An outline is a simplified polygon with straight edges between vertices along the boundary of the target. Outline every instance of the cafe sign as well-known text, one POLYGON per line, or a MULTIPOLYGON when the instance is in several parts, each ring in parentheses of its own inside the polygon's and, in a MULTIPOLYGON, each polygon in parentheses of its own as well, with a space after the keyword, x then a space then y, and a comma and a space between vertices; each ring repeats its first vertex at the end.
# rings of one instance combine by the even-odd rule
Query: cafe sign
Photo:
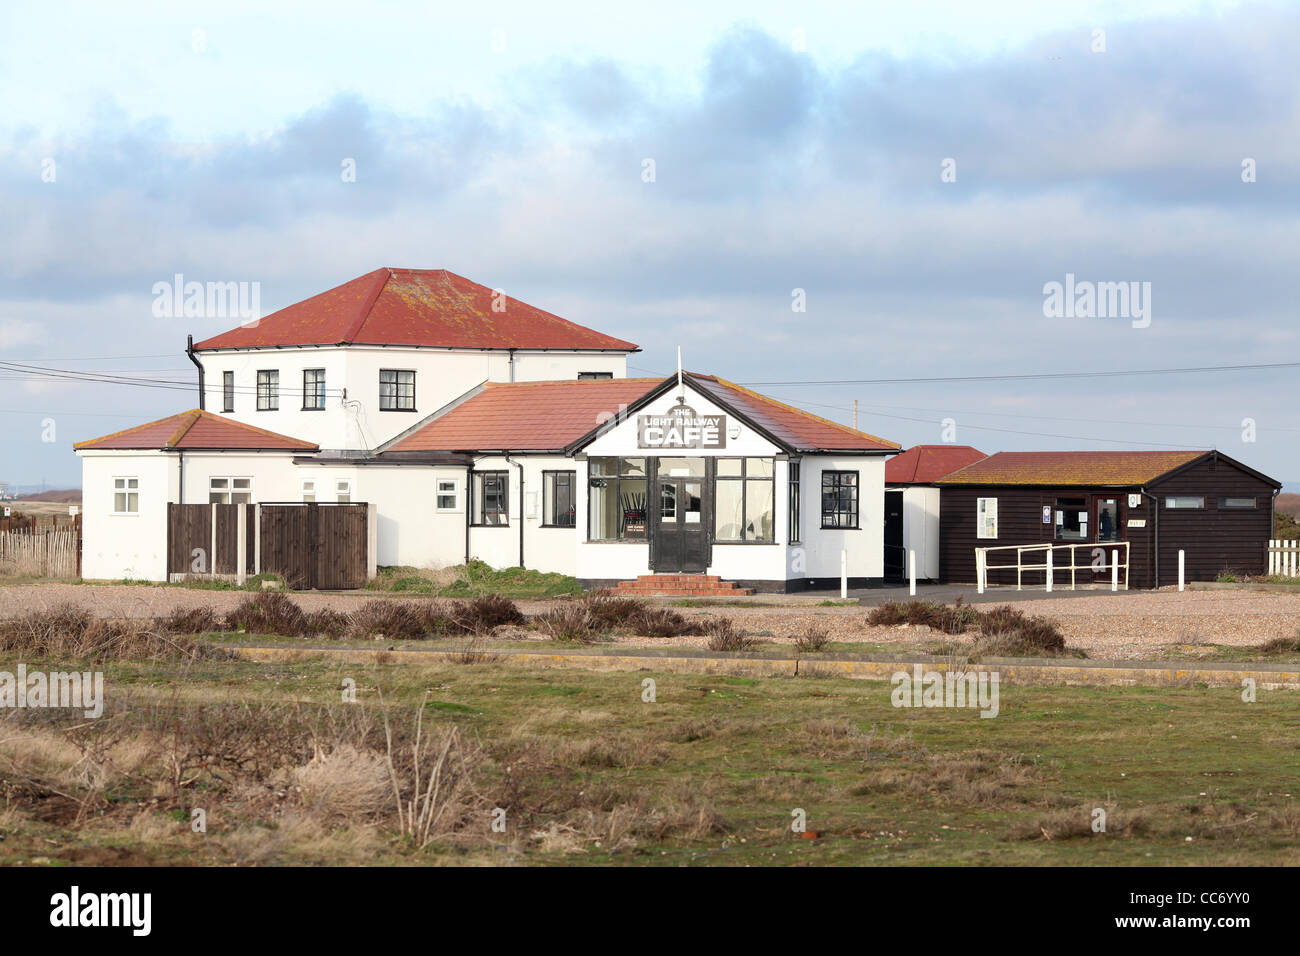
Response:
POLYGON ((700 415, 692 408, 684 404, 680 404, 661 415, 638 415, 638 447, 648 449, 722 449, 726 448, 727 428, 726 415, 700 415))

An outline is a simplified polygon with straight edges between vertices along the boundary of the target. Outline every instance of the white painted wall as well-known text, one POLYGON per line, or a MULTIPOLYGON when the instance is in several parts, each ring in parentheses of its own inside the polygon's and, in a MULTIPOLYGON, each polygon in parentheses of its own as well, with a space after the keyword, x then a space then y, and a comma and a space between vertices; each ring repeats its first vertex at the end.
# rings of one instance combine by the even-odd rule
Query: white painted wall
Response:
POLYGON ((802 459, 801 480, 802 503, 801 512, 801 527, 806 555, 806 577, 821 579, 840 577, 841 549, 848 549, 848 573, 850 577, 883 578, 884 456, 806 456, 802 459), (858 471, 859 475, 859 530, 821 529, 821 473, 828 470, 858 471))
POLYGON ((322 449, 372 450, 484 381, 527 381, 576 379, 579 372, 610 372, 616 377, 626 377, 625 353, 515 352, 513 374, 507 352, 347 346, 330 346, 197 353, 205 369, 206 410, 222 415, 223 403, 222 384, 224 371, 235 372, 234 419, 319 444, 322 449), (381 411, 379 407, 379 371, 383 369, 410 369, 416 372, 416 411, 381 411), (302 411, 302 377, 304 369, 325 368, 326 408, 322 411, 302 411), (279 410, 256 411, 257 371, 279 370, 279 410))
POLYGON ((79 451, 83 461, 83 508, 82 515, 83 549, 82 576, 88 579, 135 579, 160 581, 166 579, 167 503, 176 500, 178 477, 173 456, 158 452, 79 451), (114 515, 113 479, 120 476, 138 478, 138 513, 134 515, 114 515))

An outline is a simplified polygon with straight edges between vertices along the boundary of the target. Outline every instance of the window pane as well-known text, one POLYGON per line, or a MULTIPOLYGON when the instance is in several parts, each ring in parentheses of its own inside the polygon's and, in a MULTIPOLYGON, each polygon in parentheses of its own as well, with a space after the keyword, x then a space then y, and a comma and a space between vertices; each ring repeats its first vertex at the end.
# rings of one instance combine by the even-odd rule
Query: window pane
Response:
POLYGON ((619 482, 619 504, 620 520, 618 537, 626 539, 642 540, 646 539, 647 515, 647 481, 643 478, 621 478, 619 482))
POLYGON ((619 474, 624 476, 643 477, 647 474, 646 469, 646 462, 645 458, 624 458, 618 459, 619 465, 619 474))
POLYGON ((133 513, 138 511, 138 493, 127 493, 127 511, 133 513))
POLYGON ((127 496, 123 491, 115 494, 115 501, 114 508, 115 512, 122 513, 127 510, 127 496))
POLYGON ((716 460, 716 475, 720 477, 727 476, 740 476, 742 473, 742 459, 728 458, 720 458, 716 460))
POLYGON ((1255 509, 1257 506, 1255 497, 1228 497, 1221 499, 1220 507, 1228 509, 1255 509))
POLYGON ((1120 521, 1119 500, 1114 498, 1098 499, 1097 506, 1097 542, 1116 542, 1121 539, 1120 528, 1120 521))
POLYGON ((715 535, 718 541, 734 541, 742 539, 742 498, 743 482, 736 480, 719 480, 715 487, 715 535))
POLYGON ((588 497, 589 501, 588 537, 593 540, 616 538, 619 513, 617 509, 617 479, 594 476, 589 481, 588 497))
POLYGON ((745 504, 745 540, 769 541, 773 539, 774 517, 774 482, 765 480, 749 480, 744 483, 746 487, 745 504))
POLYGON ((247 489, 251 488, 251 479, 245 478, 236 478, 232 480, 232 487, 235 489, 247 489))
POLYGON ((658 458, 658 475, 668 477, 704 477, 705 469, 705 460, 701 458, 658 458))
POLYGON ((773 477, 774 460, 769 458, 749 458, 745 460, 746 462, 746 476, 750 478, 759 477, 773 477))
POLYGON ((606 457, 594 457, 589 460, 589 473, 593 476, 611 476, 617 474, 618 466, 618 459, 606 457))
POLYGON ((223 478, 212 478, 210 481, 210 488, 214 490, 223 489, 227 489, 227 479, 223 478))

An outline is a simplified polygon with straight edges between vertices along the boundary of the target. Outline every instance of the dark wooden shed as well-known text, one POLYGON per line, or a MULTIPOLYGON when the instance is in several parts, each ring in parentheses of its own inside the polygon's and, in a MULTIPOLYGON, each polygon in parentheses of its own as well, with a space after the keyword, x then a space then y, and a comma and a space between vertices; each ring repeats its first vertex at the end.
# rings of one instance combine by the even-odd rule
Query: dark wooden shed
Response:
MULTIPOLYGON (((1014 546, 1054 544, 1054 564, 1061 567, 1074 544, 1078 562, 1102 567, 1076 573, 1078 585, 1110 582, 1110 553, 1128 548, 1129 586, 1146 588, 1177 583, 1179 550, 1185 550, 1186 580, 1212 580, 1225 570, 1247 575, 1267 573, 1267 543, 1272 534, 1274 498, 1282 484, 1217 451, 1136 451, 1128 452, 1001 452, 940 478, 940 578, 947 583, 967 583, 976 581, 976 548, 1008 548, 991 554, 987 579, 990 585, 1016 585, 1016 571, 995 570, 996 566, 1017 561, 1014 546)), ((1042 586, 1044 571, 1023 571, 1023 584, 1042 586)), ((1069 587, 1069 579, 1055 572, 1054 586, 1069 587)))

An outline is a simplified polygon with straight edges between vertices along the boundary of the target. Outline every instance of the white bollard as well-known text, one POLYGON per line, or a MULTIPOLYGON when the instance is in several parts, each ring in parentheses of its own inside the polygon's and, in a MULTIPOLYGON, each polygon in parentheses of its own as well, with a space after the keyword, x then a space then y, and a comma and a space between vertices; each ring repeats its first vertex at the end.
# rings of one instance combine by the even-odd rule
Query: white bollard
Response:
POLYGON ((1046 569, 1045 576, 1046 592, 1051 593, 1053 589, 1053 551, 1049 547, 1046 552, 1046 569))
POLYGON ((985 563, 986 555, 981 551, 976 551, 977 594, 983 594, 985 589, 985 563))
POLYGON ((1181 592, 1185 590, 1185 551, 1180 549, 1178 553, 1178 590, 1181 592))
POLYGON ((842 600, 846 600, 848 596, 848 558, 846 549, 842 549, 841 556, 841 573, 840 596, 842 600))
POLYGON ((916 595, 916 554, 915 549, 909 549, 908 555, 909 571, 909 593, 912 597, 916 595))
POLYGON ((1112 563, 1111 567, 1112 575, 1111 588, 1112 592, 1118 592, 1118 549, 1112 552, 1112 563))

